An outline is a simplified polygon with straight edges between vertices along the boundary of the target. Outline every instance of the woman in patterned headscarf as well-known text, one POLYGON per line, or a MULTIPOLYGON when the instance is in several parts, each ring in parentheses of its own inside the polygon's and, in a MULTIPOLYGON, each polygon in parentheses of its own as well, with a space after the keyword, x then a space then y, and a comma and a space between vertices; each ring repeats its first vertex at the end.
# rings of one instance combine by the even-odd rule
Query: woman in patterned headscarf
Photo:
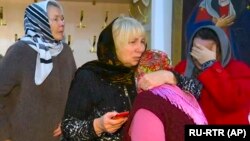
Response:
POLYGON ((82 66, 77 71, 71 86, 62 124, 62 130, 64 141, 73 140, 88 140, 95 141, 100 140, 104 141, 108 140, 117 141, 121 141, 121 133, 123 125, 126 122, 127 118, 112 119, 119 112, 129 111, 132 103, 136 95, 136 91, 134 77, 134 69, 137 65, 143 52, 145 51, 146 46, 145 35, 145 31, 141 23, 134 19, 129 17, 119 17, 107 26, 101 33, 98 40, 97 51, 98 60, 88 62, 82 66))
MULTIPOLYGON (((170 141, 184 140, 184 128, 186 124, 207 124, 207 121, 198 103, 193 95, 187 92, 182 91, 178 86, 174 85, 167 84, 163 84, 146 91, 141 90, 139 86, 138 89, 139 93, 136 98, 131 111, 129 117, 128 121, 126 125, 124 139, 126 141, 170 141)), ((171 64, 167 54, 161 51, 155 50, 148 50, 142 56, 137 69, 136 73, 136 77, 139 81, 145 74, 153 72, 160 70, 172 70, 171 64)))
POLYGON ((41 2, 35 3, 28 6, 25 11, 24 22, 25 34, 22 38, 9 48, 6 54, 0 64, 0 123, 0 140, 27 141, 50 141, 59 140, 53 137, 53 131, 60 122, 64 107, 66 102, 68 91, 76 69, 75 63, 71 49, 63 42, 64 34, 64 20, 62 8, 59 3, 53 0, 49 0, 41 2))

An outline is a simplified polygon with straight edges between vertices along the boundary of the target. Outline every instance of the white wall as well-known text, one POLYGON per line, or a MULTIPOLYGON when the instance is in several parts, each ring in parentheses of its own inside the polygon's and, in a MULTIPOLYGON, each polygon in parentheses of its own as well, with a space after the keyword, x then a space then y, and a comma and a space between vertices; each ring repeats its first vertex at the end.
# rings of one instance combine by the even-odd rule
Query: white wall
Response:
POLYGON ((171 0, 152 0, 152 5, 151 12, 152 16, 151 21, 151 45, 152 49, 155 49, 164 51, 168 54, 171 59, 172 57, 172 14, 172 9, 173 1, 171 0))
POLYGON ((27 5, 31 3, 31 1, 26 0, 20 1, 22 0, 7 0, 9 1, 0 0, 0 6, 3 6, 3 17, 7 24, 7 26, 0 26, 0 54, 4 55, 8 47, 15 42, 14 39, 14 35, 17 34, 19 38, 24 32, 23 24, 24 10, 27 5))
MULTIPOLYGON (((128 15, 129 4, 107 3, 97 3, 93 6, 91 2, 61 2, 64 8, 65 24, 66 24, 65 31, 66 43, 68 35, 71 35, 71 46, 74 51, 73 52, 76 62, 78 67, 84 63, 90 60, 96 59, 96 53, 90 53, 89 51, 92 46, 93 36, 96 36, 96 42, 98 39, 99 33, 101 32, 104 21, 106 15, 106 11, 109 11, 108 23, 112 21, 113 19, 121 14, 128 15), (80 14, 81 10, 84 10, 84 23, 86 24, 86 28, 82 29, 76 28, 80 20, 80 14)), ((24 32, 23 23, 24 10, 27 5, 34 1, 28 0, 0 0, 0 6, 4 6, 4 19, 7 23, 7 26, 0 26, 0 54, 5 54, 9 46, 14 43, 14 34, 18 34, 18 38, 19 37, 23 36, 24 32)))

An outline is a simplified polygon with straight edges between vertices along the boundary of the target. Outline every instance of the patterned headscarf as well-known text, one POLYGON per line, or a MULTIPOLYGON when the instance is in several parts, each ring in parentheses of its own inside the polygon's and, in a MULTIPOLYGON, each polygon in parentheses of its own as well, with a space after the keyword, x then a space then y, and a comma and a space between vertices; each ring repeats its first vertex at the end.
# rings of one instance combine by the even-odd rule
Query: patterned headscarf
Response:
MULTIPOLYGON (((198 103, 195 98, 192 94, 186 93, 179 88, 179 87, 175 85, 163 84, 163 85, 156 87, 153 88, 148 91, 150 91, 155 95, 157 95, 161 97, 182 111, 188 116, 193 119, 193 121, 197 124, 207 124, 207 121, 198 103)), ((138 79, 144 75, 144 74, 152 72, 159 70, 170 70, 172 69, 171 62, 166 53, 161 51, 155 50, 148 50, 146 51, 145 51, 139 63, 136 73, 138 79)), ((142 90, 138 90, 139 93, 142 90)))
POLYGON ((38 85, 42 84, 52 70, 53 67, 52 56, 56 56, 63 50, 63 46, 62 41, 57 41, 53 38, 50 27, 47 8, 48 2, 52 2, 60 7, 60 6, 56 1, 52 0, 49 0, 45 1, 32 4, 27 7, 25 11, 24 22, 25 33, 24 37, 20 39, 25 42, 33 49, 37 52, 36 68, 35 73, 35 84, 38 85))
POLYGON ((146 50, 143 54, 138 65, 137 70, 135 75, 138 81, 144 74, 152 72, 159 70, 172 70, 171 61, 166 53, 162 51, 158 50, 146 50))

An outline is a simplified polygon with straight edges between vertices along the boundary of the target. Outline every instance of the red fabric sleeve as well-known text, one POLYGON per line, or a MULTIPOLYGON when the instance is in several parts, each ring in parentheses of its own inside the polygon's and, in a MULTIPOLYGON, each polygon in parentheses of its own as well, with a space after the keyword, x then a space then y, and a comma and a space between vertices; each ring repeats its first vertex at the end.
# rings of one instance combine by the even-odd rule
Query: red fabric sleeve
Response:
POLYGON ((174 70, 181 74, 184 74, 186 65, 186 60, 182 61, 175 66, 174 70))
MULTIPOLYGON (((221 108, 225 110, 235 110, 239 109, 244 108, 250 104, 250 86, 249 88, 250 80, 250 68, 244 64, 239 62, 233 62, 229 63, 227 67, 223 68, 219 62, 216 62, 215 64, 203 72, 198 78, 201 81, 206 92, 201 95, 201 100, 202 100, 204 96, 213 99, 214 104, 216 104, 218 108, 221 108)), ((207 100, 207 98, 203 99, 207 100)))

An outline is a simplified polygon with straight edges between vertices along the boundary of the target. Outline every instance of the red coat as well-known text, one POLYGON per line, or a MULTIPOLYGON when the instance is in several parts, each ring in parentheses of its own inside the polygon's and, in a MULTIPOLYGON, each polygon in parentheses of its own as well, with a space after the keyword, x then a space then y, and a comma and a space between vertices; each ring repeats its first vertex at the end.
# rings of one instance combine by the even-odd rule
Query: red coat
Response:
MULTIPOLYGON (((203 84, 203 88, 201 92, 201 96, 199 102, 202 108, 207 119, 209 124, 249 124, 248 117, 250 110, 250 67, 240 62, 232 59, 224 69, 219 62, 215 62, 210 68, 208 68, 196 78, 203 84)), ((176 71, 182 74, 184 73, 186 65, 186 61, 181 61, 175 68, 176 71)))

